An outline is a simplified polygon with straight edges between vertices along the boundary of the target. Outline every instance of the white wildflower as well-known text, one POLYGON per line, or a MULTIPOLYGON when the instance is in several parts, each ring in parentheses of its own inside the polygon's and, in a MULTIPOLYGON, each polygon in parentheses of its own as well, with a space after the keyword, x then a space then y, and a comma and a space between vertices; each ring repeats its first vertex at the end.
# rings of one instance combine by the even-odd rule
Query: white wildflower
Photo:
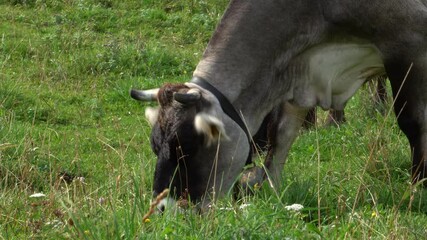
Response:
POLYGON ((221 207, 217 209, 220 209, 218 210, 232 211, 235 209, 231 207, 221 207))
POLYGON ((103 204, 106 202, 106 199, 102 197, 101 196, 98 200, 98 203, 102 205, 103 204))
POLYGON ((47 196, 41 192, 42 193, 35 193, 29 196, 31 198, 39 198, 47 196))
POLYGON ((53 227, 51 228, 59 228, 65 225, 64 224, 62 221, 55 219, 55 220, 47 222, 46 225, 49 225, 53 227))
MULTIPOLYGON (((220 209, 218 210, 232 211, 236 210, 235 208, 231 207, 221 207, 217 209, 220 209)), ((245 209, 251 205, 252 204, 243 204, 239 206, 240 211, 241 210, 245 209)), ((211 205, 208 207, 212 207, 211 205)))
POLYGON ((239 209, 244 209, 250 206, 252 204, 243 204, 239 206, 239 209))
POLYGON ((77 177, 73 180, 78 181, 82 183, 85 183, 85 177, 77 177))
POLYGON ((299 204, 294 204, 286 206, 285 205, 285 209, 289 211, 297 211, 297 212, 303 209, 304 207, 303 205, 299 204))

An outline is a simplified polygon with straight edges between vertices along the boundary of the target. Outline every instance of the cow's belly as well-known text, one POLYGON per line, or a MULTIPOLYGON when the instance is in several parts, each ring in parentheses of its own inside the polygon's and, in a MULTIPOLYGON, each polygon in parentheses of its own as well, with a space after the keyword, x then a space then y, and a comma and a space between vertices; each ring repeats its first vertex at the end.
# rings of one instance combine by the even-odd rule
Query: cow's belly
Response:
POLYGON ((378 51, 373 45, 369 44, 335 44, 325 44, 317 46, 301 54, 291 66, 291 68, 299 69, 299 71, 292 71, 300 74, 299 77, 293 75, 294 83, 292 100, 298 105, 308 107, 317 105, 325 109, 333 108, 338 110, 343 109, 346 102, 365 81, 367 78, 384 73, 384 66, 378 51))

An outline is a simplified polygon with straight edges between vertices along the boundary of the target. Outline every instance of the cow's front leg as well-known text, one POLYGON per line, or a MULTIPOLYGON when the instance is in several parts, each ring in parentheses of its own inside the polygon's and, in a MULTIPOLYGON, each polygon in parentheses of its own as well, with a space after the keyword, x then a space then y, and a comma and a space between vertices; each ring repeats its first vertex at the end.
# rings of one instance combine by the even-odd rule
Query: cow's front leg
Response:
MULTIPOLYGON (((276 107, 267 119, 269 123, 264 126, 266 128, 264 134, 261 138, 267 141, 266 147, 257 148, 257 150, 265 151, 266 155, 264 163, 264 166, 256 166, 245 171, 240 180, 240 186, 246 194, 252 191, 253 188, 261 184, 268 177, 269 182, 274 186, 279 186, 281 183, 281 176, 288 152, 300 129, 305 119, 305 117, 309 109, 296 107, 288 103, 282 103, 281 105, 276 107)), ((257 135, 254 137, 261 137, 257 135)))
POLYGON ((287 103, 282 104, 282 112, 277 125, 269 129, 269 135, 273 144, 267 155, 265 163, 265 167, 267 170, 267 176, 270 183, 275 187, 280 187, 282 184, 282 178, 283 168, 291 146, 296 138, 309 110, 308 108, 304 108, 298 107, 286 102, 287 103))
MULTIPOLYGON (((403 64, 401 62, 387 61, 386 66, 391 84, 395 101, 394 107, 400 129, 405 133, 410 143, 412 159, 412 182, 415 183, 427 177, 427 58, 412 56, 411 58, 407 57, 402 59, 410 59, 414 61, 403 64)), ((427 187, 427 180, 423 184, 427 187)))

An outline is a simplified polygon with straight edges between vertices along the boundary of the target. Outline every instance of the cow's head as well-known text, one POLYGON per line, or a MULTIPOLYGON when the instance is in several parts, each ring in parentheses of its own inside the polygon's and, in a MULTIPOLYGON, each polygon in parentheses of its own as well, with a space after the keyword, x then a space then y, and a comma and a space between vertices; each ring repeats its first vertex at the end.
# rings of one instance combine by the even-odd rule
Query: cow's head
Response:
POLYGON ((151 146, 158 159, 154 175, 153 191, 155 197, 165 189, 169 187, 172 199, 163 202, 159 208, 164 208, 166 203, 181 199, 190 200, 195 203, 201 203, 202 208, 215 198, 229 191, 237 178, 245 163, 248 156, 249 146, 246 135, 240 127, 224 113, 216 97, 208 91, 194 84, 167 84, 159 89, 142 91, 138 90, 131 90, 131 96, 138 100, 157 100, 160 107, 146 109, 146 116, 152 126, 151 141, 151 146))

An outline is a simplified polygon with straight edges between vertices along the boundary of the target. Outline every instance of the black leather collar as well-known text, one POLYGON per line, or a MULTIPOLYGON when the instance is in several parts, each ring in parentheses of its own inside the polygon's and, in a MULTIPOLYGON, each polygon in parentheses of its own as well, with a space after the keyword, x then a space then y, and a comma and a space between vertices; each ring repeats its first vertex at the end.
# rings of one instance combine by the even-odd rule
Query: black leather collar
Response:
POLYGON ((250 164, 252 161, 252 145, 251 147, 252 142, 252 138, 244 122, 243 121, 241 116, 227 98, 217 89, 204 79, 199 77, 193 77, 190 83, 193 83, 207 90, 213 94, 218 100, 224 113, 228 115, 232 120, 236 122, 245 133, 247 137, 250 146, 249 147, 249 155, 246 164, 250 164))

